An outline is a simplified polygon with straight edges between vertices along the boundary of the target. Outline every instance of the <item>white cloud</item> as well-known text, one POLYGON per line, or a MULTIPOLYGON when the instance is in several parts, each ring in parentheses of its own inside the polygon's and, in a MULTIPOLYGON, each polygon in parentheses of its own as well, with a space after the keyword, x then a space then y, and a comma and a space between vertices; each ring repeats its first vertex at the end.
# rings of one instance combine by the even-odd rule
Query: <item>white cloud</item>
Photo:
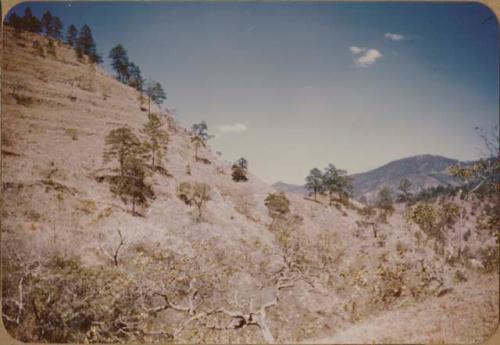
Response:
POLYGON ((240 123, 236 123, 234 124, 224 124, 218 125, 216 126, 216 130, 223 133, 241 133, 249 129, 246 125, 240 123))
POLYGON ((401 41, 405 39, 405 37, 401 34, 393 33, 387 32, 389 33, 385 33, 384 36, 387 39, 393 41, 401 41))
POLYGON ((356 65, 362 67, 366 67, 372 65, 377 60, 383 57, 379 50, 371 48, 366 48, 354 46, 350 46, 350 50, 353 55, 356 65))
POLYGON ((350 49, 351 53, 355 55, 360 53, 366 50, 365 48, 361 48, 356 46, 351 46, 350 49))

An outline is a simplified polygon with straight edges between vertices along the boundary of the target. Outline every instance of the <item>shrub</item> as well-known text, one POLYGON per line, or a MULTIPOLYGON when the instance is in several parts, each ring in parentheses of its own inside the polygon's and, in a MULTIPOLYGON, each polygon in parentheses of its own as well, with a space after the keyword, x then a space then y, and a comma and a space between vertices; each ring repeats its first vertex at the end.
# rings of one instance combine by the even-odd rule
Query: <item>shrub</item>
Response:
POLYGON ((443 241, 444 239, 441 229, 438 225, 438 221, 439 215, 432 205, 428 203, 421 203, 408 210, 405 215, 407 222, 416 224, 427 236, 435 239, 439 241, 443 241))
POLYGON ((244 182, 248 180, 247 176, 246 175, 246 170, 238 165, 234 164, 232 167, 232 177, 233 181, 238 182, 244 182))
POLYGON ((69 128, 65 130, 66 134, 71 137, 72 140, 78 140, 78 131, 74 128, 69 128))
POLYGON ((193 205, 197 208, 198 214, 198 220, 202 217, 203 206, 210 200, 210 188, 209 184, 196 182, 192 184, 188 182, 182 182, 177 189, 177 194, 180 199, 187 205, 193 205))
POLYGON ((268 208, 270 216, 273 218, 277 216, 286 214, 290 212, 289 207, 290 203, 286 196, 282 191, 278 193, 271 193, 266 197, 265 202, 265 206, 268 208))

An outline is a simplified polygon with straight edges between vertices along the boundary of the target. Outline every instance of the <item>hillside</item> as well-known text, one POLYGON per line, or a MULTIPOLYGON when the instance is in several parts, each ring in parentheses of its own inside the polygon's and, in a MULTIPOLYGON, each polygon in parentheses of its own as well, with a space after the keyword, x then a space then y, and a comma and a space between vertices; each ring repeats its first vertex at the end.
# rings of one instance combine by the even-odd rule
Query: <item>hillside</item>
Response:
MULTIPOLYGON (((420 155, 392 161, 378 168, 362 173, 351 175, 353 183, 353 196, 358 199, 364 196, 369 200, 373 200, 378 192, 385 187, 390 187, 395 193, 398 189, 399 184, 402 179, 407 179, 412 183, 411 192, 415 194, 424 189, 440 186, 454 186, 458 184, 458 180, 449 175, 447 168, 458 163, 456 160, 434 155, 420 155)), ((308 191, 302 186, 278 182, 272 185, 277 190, 292 193, 296 193, 306 195, 308 191)))
MULTIPOLYGON (((330 205, 321 198, 318 202, 288 192, 289 210, 271 211, 264 200, 275 190, 250 173, 246 182, 232 181, 231 166, 220 161, 209 145, 199 149, 196 158, 191 131, 181 127, 169 111, 153 108, 164 120, 170 138, 161 170, 148 172, 146 181, 155 194, 133 214, 130 202, 124 202, 110 187, 118 162, 103 160, 106 134, 124 125, 145 141, 142 129, 148 118, 136 90, 121 83, 98 67, 77 59, 72 48, 57 42, 54 54, 40 54, 33 41, 47 48, 47 38, 24 32, 17 39, 8 27, 4 30, 2 73, 2 194, 3 322, 11 336, 25 342, 87 342, 268 343, 312 342, 316 339, 325 339, 370 322, 369 315, 384 317, 412 305, 422 305, 442 296, 460 302, 470 321, 456 337, 451 323, 443 323, 440 330, 435 330, 436 320, 442 320, 442 310, 434 309, 418 314, 420 332, 439 342, 469 342, 485 340, 497 326, 498 306, 490 303, 498 298, 498 275, 492 253, 496 249, 495 233, 477 225, 485 207, 476 200, 452 200, 463 216, 443 228, 445 243, 424 234, 417 225, 406 222, 402 205, 392 213, 365 209, 349 203, 330 205), (197 215, 196 208, 179 197, 179 187, 184 183, 204 183, 210 187, 202 216, 197 215), (457 243, 464 254, 459 257, 457 243)), ((400 319, 377 333, 391 334, 399 322, 406 326, 409 319, 400 319)), ((394 334, 395 341, 407 341, 406 334, 394 334)))

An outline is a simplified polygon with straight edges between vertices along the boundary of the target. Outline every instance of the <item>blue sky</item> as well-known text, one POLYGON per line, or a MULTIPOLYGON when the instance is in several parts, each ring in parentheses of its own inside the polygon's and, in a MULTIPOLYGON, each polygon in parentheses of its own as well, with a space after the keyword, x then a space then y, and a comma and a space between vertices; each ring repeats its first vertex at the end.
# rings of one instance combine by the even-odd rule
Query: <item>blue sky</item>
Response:
MULTIPOLYGON (((168 96, 165 106, 177 109, 177 118, 187 126, 205 119, 216 138, 210 142, 228 161, 244 156, 249 160, 251 171, 271 184, 279 180, 300 184, 312 167, 322 168, 330 162, 353 173, 369 170, 393 160, 413 155, 429 153, 467 160, 480 157, 482 147, 473 126, 491 127, 498 122, 498 26, 493 14, 487 7, 474 3, 214 3, 140 3, 57 3, 20 4, 15 10, 22 13, 28 4, 39 17, 46 9, 61 17, 65 25, 74 24, 78 27, 85 23, 91 27, 100 52, 107 57, 109 50, 119 42, 125 46, 131 59, 139 65, 144 75, 162 83, 168 96)), ((108 58, 103 66, 110 71, 108 58)))

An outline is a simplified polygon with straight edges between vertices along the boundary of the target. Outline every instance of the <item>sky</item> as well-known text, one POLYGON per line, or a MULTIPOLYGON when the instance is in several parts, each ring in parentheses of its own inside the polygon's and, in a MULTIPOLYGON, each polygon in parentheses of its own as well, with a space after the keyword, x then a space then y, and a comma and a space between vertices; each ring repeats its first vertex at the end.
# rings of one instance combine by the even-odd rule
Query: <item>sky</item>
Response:
POLYGON ((463 160, 477 159, 484 152, 482 143, 474 130, 475 126, 490 128, 499 122, 498 62, 498 22, 490 9, 478 3, 231 3, 155 3, 151 2, 129 3, 44 3, 22 3, 13 10, 21 14, 28 5, 39 18, 47 10, 60 17, 65 25, 73 24, 79 27, 86 23, 91 27, 99 51, 105 57, 104 68, 112 73, 107 56, 111 48, 120 43, 127 49, 129 58, 140 67, 144 76, 159 81, 167 93, 166 107, 175 109, 177 119, 186 126, 205 120, 214 137, 209 144, 230 162, 244 156, 249 161, 249 170, 269 184, 279 181, 302 184, 311 167, 325 168, 329 162, 351 173, 363 172, 397 159, 420 154, 435 154, 463 160))

